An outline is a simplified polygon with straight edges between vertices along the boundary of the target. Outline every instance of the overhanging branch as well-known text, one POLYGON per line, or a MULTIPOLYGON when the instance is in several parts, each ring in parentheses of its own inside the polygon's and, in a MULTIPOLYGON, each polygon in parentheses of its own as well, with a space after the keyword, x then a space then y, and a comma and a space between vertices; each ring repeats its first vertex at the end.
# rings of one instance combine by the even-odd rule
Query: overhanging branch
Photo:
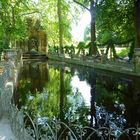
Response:
POLYGON ((19 16, 29 15, 31 14, 40 13, 38 11, 34 11, 32 12, 24 13, 19 16))
POLYGON ((90 12, 90 9, 85 6, 85 5, 81 3, 76 0, 73 0, 73 1, 81 6, 90 12))

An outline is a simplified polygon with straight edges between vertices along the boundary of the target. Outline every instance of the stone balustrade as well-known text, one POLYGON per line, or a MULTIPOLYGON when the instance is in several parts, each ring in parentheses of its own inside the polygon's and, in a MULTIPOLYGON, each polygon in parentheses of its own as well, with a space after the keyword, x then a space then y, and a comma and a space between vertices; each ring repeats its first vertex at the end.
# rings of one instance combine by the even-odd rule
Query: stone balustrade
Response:
POLYGON ((18 140, 33 140, 33 138, 28 134, 26 128, 25 130, 24 119, 24 115, 23 110, 18 110, 16 106, 15 105, 11 103, 11 100, 13 95, 15 82, 15 78, 17 73, 13 74, 10 74, 11 70, 13 73, 12 67, 6 62, 1 62, 0 65, 0 118, 1 116, 9 120, 11 128, 17 139, 18 140))

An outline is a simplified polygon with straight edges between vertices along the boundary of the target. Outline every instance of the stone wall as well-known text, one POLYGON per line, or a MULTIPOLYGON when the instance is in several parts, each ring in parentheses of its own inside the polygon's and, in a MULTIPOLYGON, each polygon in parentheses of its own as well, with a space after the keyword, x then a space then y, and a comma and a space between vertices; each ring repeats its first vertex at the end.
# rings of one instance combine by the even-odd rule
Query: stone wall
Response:
POLYGON ((16 79, 18 72, 18 65, 15 66, 17 67, 12 67, 12 65, 11 63, 7 61, 2 61, 4 62, 0 62, 0 119, 4 118, 7 119, 11 126, 11 128, 13 132, 16 137, 17 140, 33 140, 33 139, 29 134, 25 128, 24 121, 24 114, 23 110, 18 110, 18 108, 11 102, 14 91, 14 88, 16 84, 16 79))

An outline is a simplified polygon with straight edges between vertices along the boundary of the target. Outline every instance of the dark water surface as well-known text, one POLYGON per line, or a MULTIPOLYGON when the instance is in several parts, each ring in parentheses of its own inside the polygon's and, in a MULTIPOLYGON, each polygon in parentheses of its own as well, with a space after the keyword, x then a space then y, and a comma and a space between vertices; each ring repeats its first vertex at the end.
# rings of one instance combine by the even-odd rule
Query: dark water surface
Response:
POLYGON ((83 126, 87 125, 92 126, 96 128, 103 126, 115 129, 118 134, 122 129, 139 125, 140 121, 140 78, 126 76, 126 75, 113 74, 109 72, 101 71, 92 68, 82 67, 75 65, 68 65, 64 63, 50 61, 46 62, 25 61, 19 75, 19 78, 15 97, 15 101, 19 108, 22 107, 29 113, 31 117, 38 117, 39 123, 43 123, 44 120, 53 119, 58 119, 64 122, 69 123, 77 124, 83 126))

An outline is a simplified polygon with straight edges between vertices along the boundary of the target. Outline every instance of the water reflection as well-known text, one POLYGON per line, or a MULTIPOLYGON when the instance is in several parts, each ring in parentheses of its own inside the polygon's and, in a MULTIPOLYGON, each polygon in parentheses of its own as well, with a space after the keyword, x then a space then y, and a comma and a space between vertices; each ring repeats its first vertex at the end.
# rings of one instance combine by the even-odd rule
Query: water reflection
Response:
POLYGON ((72 77, 71 81, 71 85, 74 93, 77 93, 79 91, 81 94, 84 100, 86 105, 89 106, 90 106, 90 101, 91 97, 90 90, 90 85, 85 81, 80 81, 80 80, 76 74, 72 77))
POLYGON ((25 61, 23 67, 19 76, 19 82, 16 94, 15 102, 19 107, 23 106, 25 110, 29 112, 32 117, 38 117, 40 123, 42 118, 47 118, 47 120, 54 119, 58 119, 68 124, 78 124, 82 126, 88 125, 97 128, 103 126, 112 128, 116 130, 116 134, 119 134, 124 128, 138 125, 140 122, 140 86, 139 88, 140 82, 139 78, 130 77, 119 75, 113 75, 109 73, 99 72, 93 69, 74 66, 68 66, 64 63, 40 62, 29 62, 25 61))

